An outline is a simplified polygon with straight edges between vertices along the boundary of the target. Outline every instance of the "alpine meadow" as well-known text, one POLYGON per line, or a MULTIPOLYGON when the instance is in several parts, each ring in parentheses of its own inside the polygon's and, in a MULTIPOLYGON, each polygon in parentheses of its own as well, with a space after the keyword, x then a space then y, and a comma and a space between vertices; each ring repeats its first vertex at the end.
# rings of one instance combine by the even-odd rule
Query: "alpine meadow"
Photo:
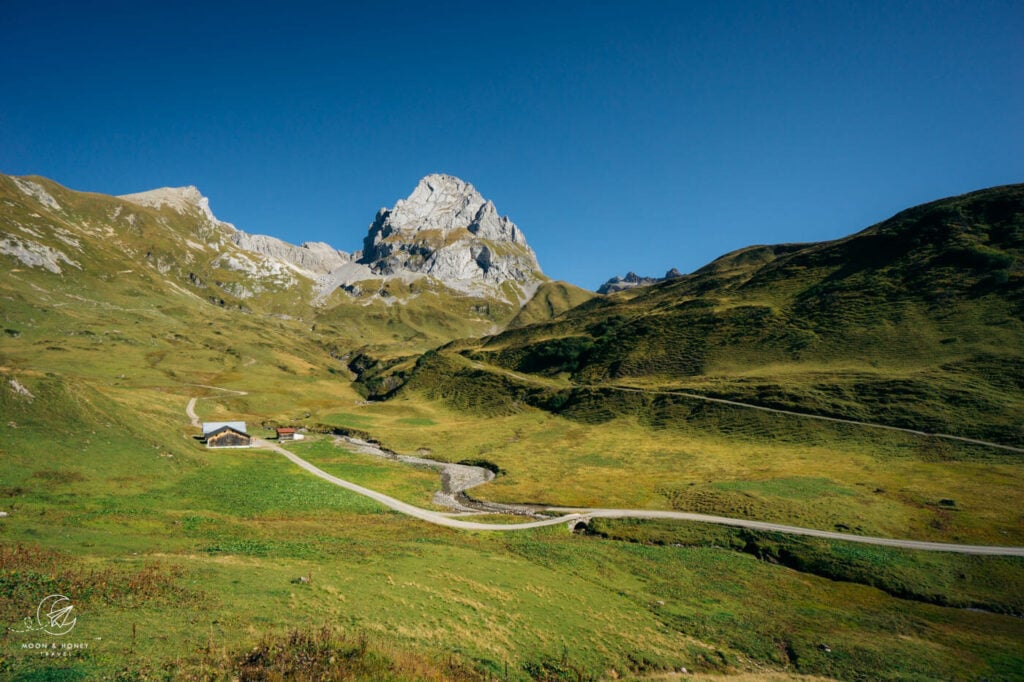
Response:
POLYGON ((1024 664, 1024 185, 997 187, 917 206, 838 241, 744 247, 687 274, 616 284, 600 295, 545 276, 524 232, 468 183, 449 175, 425 176, 408 197, 377 213, 359 251, 253 235, 217 219, 196 187, 168 188, 119 197, 74 191, 40 176, 0 176, 0 676, 16 680, 645 680, 694 679, 845 680, 1022 679, 1024 664), (226 423, 252 447, 207 447, 226 423), (60 595, 73 610, 43 612, 46 595, 60 595))

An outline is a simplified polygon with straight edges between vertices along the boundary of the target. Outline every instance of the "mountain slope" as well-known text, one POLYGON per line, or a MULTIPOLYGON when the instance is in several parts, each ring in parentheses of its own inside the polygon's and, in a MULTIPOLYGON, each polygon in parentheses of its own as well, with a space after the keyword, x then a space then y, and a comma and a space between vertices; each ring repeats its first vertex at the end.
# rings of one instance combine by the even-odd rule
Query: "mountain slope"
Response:
MULTIPOLYGON (((476 362, 519 373, 567 378, 577 386, 631 385, 641 387, 678 388, 775 407, 1024 444, 1019 416, 1024 408, 1024 185, 990 189, 913 208, 850 237, 824 243, 748 248, 726 255, 691 275, 587 302, 552 321, 505 332, 461 350, 476 362)), ((571 412, 573 396, 559 399, 560 409, 571 412)))

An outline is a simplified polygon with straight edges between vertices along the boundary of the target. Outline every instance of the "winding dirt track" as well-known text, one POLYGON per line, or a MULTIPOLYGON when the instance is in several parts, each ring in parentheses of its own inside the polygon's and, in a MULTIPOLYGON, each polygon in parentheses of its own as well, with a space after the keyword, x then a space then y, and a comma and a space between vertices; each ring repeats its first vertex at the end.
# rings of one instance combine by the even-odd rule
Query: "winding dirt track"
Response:
MULTIPOLYGON (((186 407, 186 413, 190 420, 190 424, 197 428, 201 426, 200 420, 195 410, 195 406, 198 400, 203 399, 210 399, 216 396, 210 396, 205 398, 198 398, 194 397, 190 399, 186 407)), ((230 389, 226 389, 212 386, 196 384, 189 384, 187 385, 215 390, 242 396, 248 395, 248 392, 230 389)))
MULTIPOLYGON (((468 521, 450 514, 423 509, 332 475, 274 443, 254 437, 253 446, 270 450, 281 455, 310 473, 333 484, 374 500, 393 510, 433 524, 457 529, 483 531, 513 531, 562 524, 585 522, 592 518, 672 519, 731 526, 736 527, 907 549, 981 555, 1024 556, 1024 547, 1016 547, 954 544, 863 536, 763 522, 684 512, 654 510, 550 507, 548 511, 564 513, 558 517, 531 522, 511 524, 496 524, 468 521)), ((194 410, 197 399, 191 398, 185 410, 192 424, 198 426, 199 419, 194 410)), ((228 391, 237 394, 245 394, 239 391, 228 391)))

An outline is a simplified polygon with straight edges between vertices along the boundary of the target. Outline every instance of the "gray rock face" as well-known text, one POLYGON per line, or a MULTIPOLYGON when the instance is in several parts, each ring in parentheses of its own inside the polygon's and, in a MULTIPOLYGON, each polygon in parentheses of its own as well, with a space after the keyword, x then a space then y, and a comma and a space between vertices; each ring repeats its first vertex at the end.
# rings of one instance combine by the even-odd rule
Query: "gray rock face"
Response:
POLYGON ((81 269, 78 263, 72 260, 62 252, 45 245, 37 243, 28 239, 20 239, 11 235, 0 239, 0 254, 13 256, 26 266, 43 268, 52 273, 58 274, 62 273, 61 264, 69 265, 76 268, 81 269))
POLYGON ((435 174, 423 178, 408 199, 398 201, 392 209, 381 208, 364 241, 363 262, 369 263, 387 257, 393 250, 388 244, 388 237, 400 232, 407 239, 419 233, 439 230, 444 234, 463 229, 480 239, 508 242, 525 245, 525 239, 519 229, 506 217, 499 216, 493 202, 484 199, 472 185, 452 176, 435 174))
POLYGON ((52 210, 63 210, 60 205, 42 186, 35 182, 22 178, 12 177, 13 182, 21 191, 38 200, 40 204, 52 210))
MULTIPOLYGON (((500 290, 503 284, 512 282, 521 302, 527 300, 543 279, 536 257, 519 228, 507 217, 500 216, 492 202, 484 199, 472 185, 452 176, 436 174, 423 178, 410 196, 390 209, 381 209, 370 226, 358 264, 365 265, 372 277, 392 277, 429 276, 454 289, 467 293, 504 296, 500 290)), ((335 278, 340 285, 352 283, 335 278)))
POLYGON ((262 235, 251 235, 240 230, 231 235, 231 241, 241 249, 287 262, 315 276, 326 275, 351 261, 351 255, 338 250, 323 242, 305 242, 300 247, 273 237, 262 235))
POLYGON ((607 281, 597 289, 597 293, 602 294, 609 294, 641 286, 647 286, 675 278, 684 276, 678 269, 673 268, 666 272, 665 277, 648 277, 640 276, 633 272, 628 272, 625 277, 613 277, 607 281))

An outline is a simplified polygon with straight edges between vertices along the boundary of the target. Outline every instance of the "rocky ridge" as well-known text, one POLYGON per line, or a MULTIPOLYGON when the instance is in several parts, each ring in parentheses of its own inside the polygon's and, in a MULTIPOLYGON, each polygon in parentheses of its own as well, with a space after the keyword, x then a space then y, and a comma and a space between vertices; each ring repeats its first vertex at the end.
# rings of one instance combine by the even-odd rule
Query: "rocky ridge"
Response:
POLYGON ((209 200, 194 186, 163 188, 117 197, 138 205, 158 209, 168 207, 183 215, 195 215, 210 225, 222 228, 230 241, 243 251, 270 259, 274 265, 283 265, 313 280, 331 272, 351 260, 351 256, 322 242, 307 242, 297 246, 271 236, 250 234, 237 229, 233 224, 218 220, 209 207, 209 200))
MULTIPOLYGON (((79 192, 40 176, 0 175, 0 290, 23 293, 41 306, 68 305, 69 310, 85 301, 101 310, 145 310, 166 305, 188 326, 201 318, 233 317, 237 312, 255 319, 300 320, 343 344, 408 343, 418 349, 460 338, 492 334, 506 327, 522 308, 530 282, 543 279, 539 271, 527 270, 522 282, 494 280, 460 288, 451 287, 442 266, 425 272, 393 263, 386 273, 360 260, 363 252, 345 253, 323 243, 290 244, 277 238, 241 231, 214 216, 210 202, 196 187, 170 187, 118 197, 92 192, 79 192), (52 303, 64 295, 70 302, 52 303), (338 281, 353 283, 339 289, 338 281)), ((394 253, 415 249, 455 251, 462 245, 469 249, 508 250, 532 267, 535 259, 512 224, 468 191, 462 199, 472 214, 468 218, 437 204, 416 216, 421 225, 395 220, 396 229, 383 244, 394 253), (436 226, 447 220, 453 225, 447 232, 436 226)), ((532 311, 545 319, 573 296, 550 297, 549 305, 532 311)))
POLYGON ((252 235, 242 231, 236 231, 231 237, 231 241, 241 249, 290 263, 315 278, 332 272, 351 261, 351 254, 338 250, 325 242, 305 242, 297 246, 274 237, 263 235, 252 235))

